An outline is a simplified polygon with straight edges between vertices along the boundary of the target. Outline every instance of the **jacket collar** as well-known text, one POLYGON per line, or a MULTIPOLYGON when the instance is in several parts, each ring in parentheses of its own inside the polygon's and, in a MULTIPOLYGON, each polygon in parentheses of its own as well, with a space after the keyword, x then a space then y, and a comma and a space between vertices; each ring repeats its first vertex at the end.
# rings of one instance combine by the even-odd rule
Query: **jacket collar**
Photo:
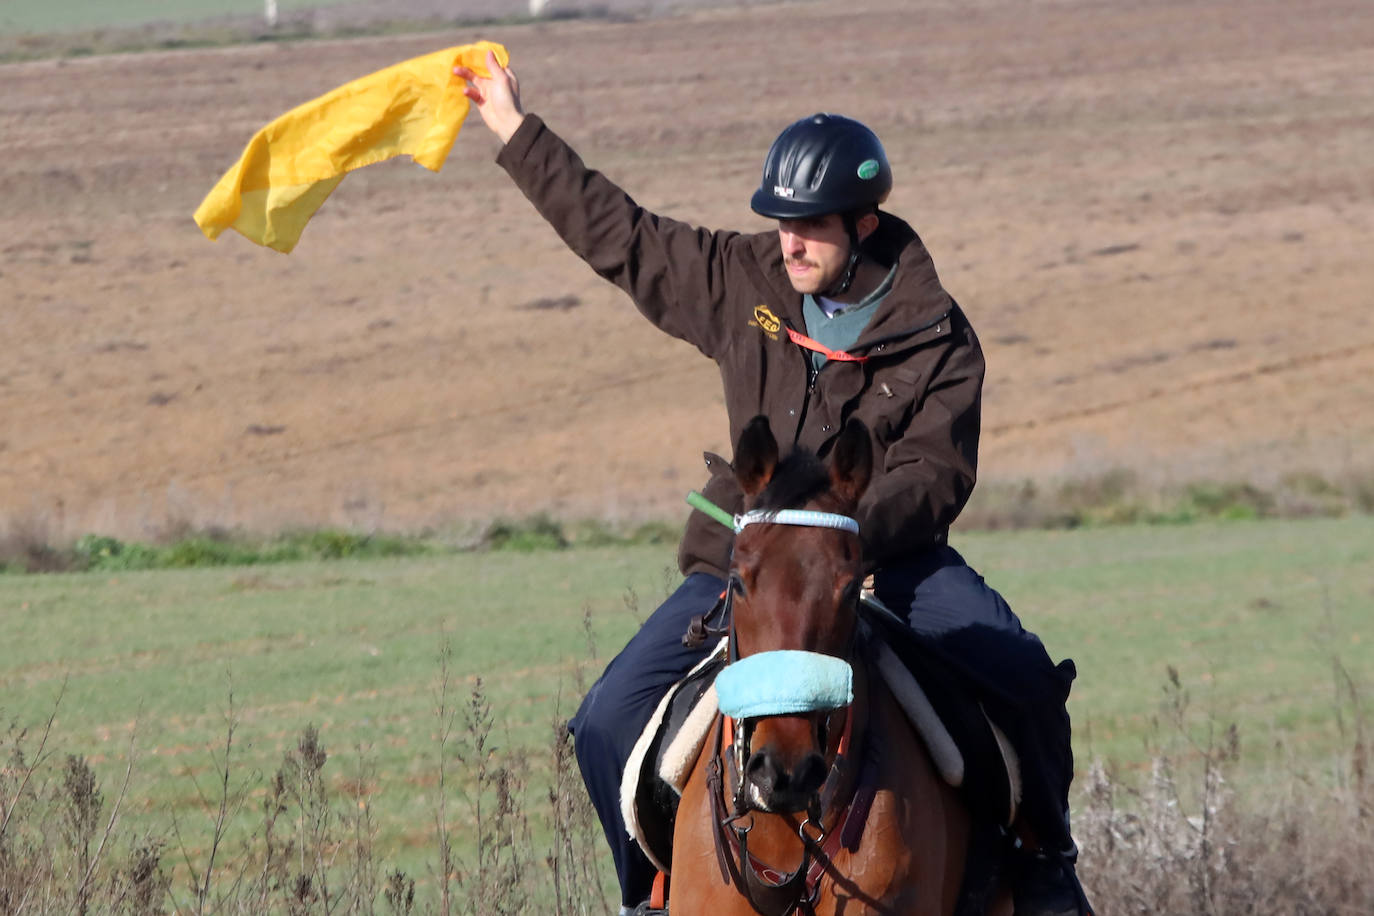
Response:
MULTIPOLYGON (((878 229, 864 242, 866 252, 886 267, 897 266, 892 290, 883 301, 859 340, 850 349, 855 352, 882 342, 891 349, 898 349, 915 337, 926 339, 923 333, 939 327, 953 307, 953 301, 941 285, 931 257, 916 231, 904 221, 880 210, 878 229)), ((776 230, 753 235, 751 245, 767 286, 794 327, 805 329, 801 295, 793 289, 787 275, 776 230)))

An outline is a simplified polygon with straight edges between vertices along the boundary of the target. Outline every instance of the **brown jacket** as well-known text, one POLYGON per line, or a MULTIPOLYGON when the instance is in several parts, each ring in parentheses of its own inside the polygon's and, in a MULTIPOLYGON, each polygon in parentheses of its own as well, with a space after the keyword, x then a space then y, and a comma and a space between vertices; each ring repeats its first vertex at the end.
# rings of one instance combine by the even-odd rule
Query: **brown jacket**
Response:
MULTIPOLYGON (((827 454, 845 421, 856 415, 871 429, 877 462, 874 479, 857 513, 870 566, 893 562, 945 540, 949 526, 966 503, 975 483, 984 361, 977 338, 961 310, 941 286, 929 253, 909 225, 884 212, 864 251, 886 266, 898 265, 893 287, 850 352, 868 358, 864 363, 829 361, 813 377, 806 353, 788 339, 787 327, 806 333, 800 296, 788 281, 776 231, 754 234, 700 229, 646 211, 600 173, 587 169, 574 151, 535 116, 529 114, 496 160, 569 246, 599 274, 627 292, 641 312, 661 330, 693 344, 719 365, 733 442, 754 415, 766 415, 778 440, 827 454)), ((734 534, 699 512, 692 512, 679 550, 682 573, 701 571, 725 575, 734 534)), ((740 512, 741 495, 726 462, 706 455, 711 478, 702 492, 727 511, 740 512)))

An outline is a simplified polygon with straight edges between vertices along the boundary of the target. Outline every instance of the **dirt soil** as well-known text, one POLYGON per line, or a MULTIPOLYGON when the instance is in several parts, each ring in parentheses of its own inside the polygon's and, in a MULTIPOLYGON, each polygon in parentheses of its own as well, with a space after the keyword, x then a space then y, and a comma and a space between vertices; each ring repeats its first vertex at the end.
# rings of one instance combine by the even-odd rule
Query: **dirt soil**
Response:
POLYGON ((628 22, 574 20, 380 39, 265 45, 0 66, 0 526, 41 525, 54 538, 95 531, 142 537, 175 523, 273 528, 330 523, 403 529, 539 511, 617 519, 684 515, 683 493, 704 481, 701 450, 729 451, 717 374, 693 348, 660 335, 562 245, 493 163, 497 143, 473 115, 440 176, 399 161, 350 175, 287 257, 229 235, 209 243, 190 214, 256 129, 285 110, 359 75, 420 53, 486 36, 509 45, 528 105, 649 208, 710 226, 765 227, 747 208, 764 151, 782 125, 816 110, 840 111, 872 123, 886 142, 898 184, 888 207, 918 226, 949 289, 974 320, 989 358, 981 468, 984 480, 1058 479, 1124 466, 1166 480, 1214 477, 1264 479, 1299 469, 1335 475, 1374 465, 1374 19, 1360 0, 1045 0, 860 0, 695 11, 628 22))

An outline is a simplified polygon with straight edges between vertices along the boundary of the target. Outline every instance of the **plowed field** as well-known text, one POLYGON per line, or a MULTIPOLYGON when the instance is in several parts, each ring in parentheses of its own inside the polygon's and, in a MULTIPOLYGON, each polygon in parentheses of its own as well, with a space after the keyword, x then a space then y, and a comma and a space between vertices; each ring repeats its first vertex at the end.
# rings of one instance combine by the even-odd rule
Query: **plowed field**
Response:
POLYGON ((841 111, 871 123, 885 140, 898 181, 889 208, 918 226, 950 290, 978 327, 989 360, 981 470, 985 479, 1069 477, 1119 466, 1166 478, 1257 478, 1306 468, 1329 474, 1370 466, 1374 440, 1374 19, 1366 0, 982 0, 973 3, 862 0, 699 11, 632 22, 577 20, 412 36, 78 59, 0 66, 0 525, 42 521, 56 538, 96 530, 138 537, 174 521, 259 528, 326 523, 403 528, 537 510, 609 518, 683 513, 682 493, 702 482, 701 449, 729 452, 718 379, 710 362, 643 323, 624 298, 568 253, 493 163, 497 143, 474 116, 438 177, 404 161, 368 168, 347 179, 287 257, 232 237, 206 242, 189 216, 257 128, 290 107, 379 66, 484 36, 509 46, 527 106, 652 209, 712 226, 763 227, 747 208, 764 150, 782 125, 816 110, 841 111))

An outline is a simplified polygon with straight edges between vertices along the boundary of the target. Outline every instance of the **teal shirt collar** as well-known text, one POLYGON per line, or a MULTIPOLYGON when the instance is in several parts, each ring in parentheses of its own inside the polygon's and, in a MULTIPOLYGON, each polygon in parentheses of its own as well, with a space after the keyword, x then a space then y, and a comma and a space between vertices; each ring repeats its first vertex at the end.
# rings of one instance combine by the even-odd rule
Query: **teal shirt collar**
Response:
MULTIPOLYGON (((846 350, 857 341, 885 297, 891 292, 896 272, 895 266, 877 287, 859 302, 848 306, 828 317, 815 297, 810 294, 803 295, 803 313, 808 336, 833 350, 846 350)), ((819 369, 827 360, 822 353, 812 351, 811 356, 813 368, 819 369)))

